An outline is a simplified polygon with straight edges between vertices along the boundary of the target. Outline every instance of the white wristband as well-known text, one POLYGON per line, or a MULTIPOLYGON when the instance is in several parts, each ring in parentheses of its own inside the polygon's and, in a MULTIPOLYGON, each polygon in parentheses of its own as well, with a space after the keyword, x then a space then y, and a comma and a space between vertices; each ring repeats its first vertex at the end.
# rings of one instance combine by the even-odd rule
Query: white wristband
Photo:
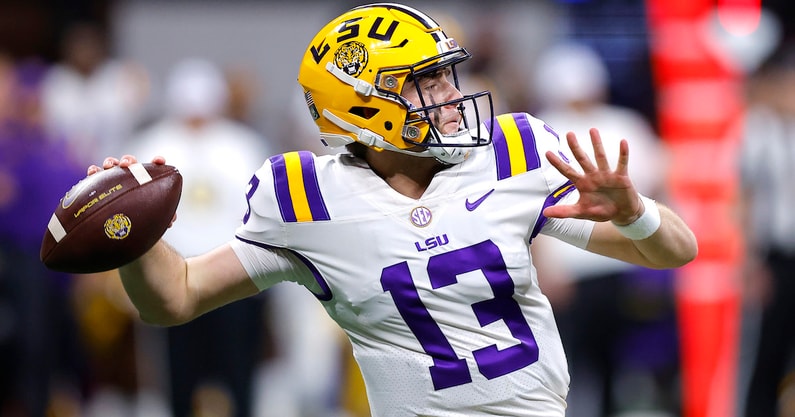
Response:
POLYGON ((645 208, 644 213, 632 223, 625 225, 614 225, 619 232, 626 237, 632 240, 642 240, 651 236, 659 227, 661 223, 661 218, 659 209, 655 201, 645 196, 638 194, 645 208))

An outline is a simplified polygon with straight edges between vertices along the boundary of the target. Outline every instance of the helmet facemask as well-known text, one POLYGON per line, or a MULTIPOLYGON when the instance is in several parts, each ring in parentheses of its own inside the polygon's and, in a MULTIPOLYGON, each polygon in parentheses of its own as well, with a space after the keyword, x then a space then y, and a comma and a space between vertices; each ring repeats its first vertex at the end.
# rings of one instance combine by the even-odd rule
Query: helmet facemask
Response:
MULTIPOLYGON (((397 97, 407 108, 406 118, 402 130, 402 139, 416 148, 425 148, 417 153, 423 156, 431 156, 446 164, 458 164, 468 157, 473 147, 488 145, 491 141, 491 134, 487 130, 481 136, 481 123, 486 118, 491 118, 493 114, 493 104, 490 93, 486 91, 465 95, 437 103, 432 95, 424 94, 420 82, 415 82, 416 93, 420 102, 418 107, 402 96, 397 97), (444 133, 440 127, 442 108, 453 106, 457 109, 460 118, 457 131, 444 133), (480 109, 485 105, 488 109, 488 115, 482 115, 480 109)), ((455 65, 467 59, 471 56, 462 48, 432 58, 398 70, 409 70, 404 84, 430 76, 449 69, 451 80, 457 91, 461 90, 455 65), (428 61, 438 61, 434 64, 427 65, 428 61)))
MULTIPOLYGON (((416 146, 426 148, 427 153, 447 164, 456 164, 464 161, 469 155, 472 147, 488 145, 491 141, 491 134, 484 136, 480 134, 482 118, 478 101, 488 106, 488 118, 493 114, 493 106, 490 93, 485 91, 473 94, 469 94, 441 102, 435 102, 433 97, 422 93, 420 83, 414 83, 420 103, 420 108, 410 105, 406 117, 406 122, 403 128, 403 140, 416 146), (444 132, 441 123, 446 122, 442 118, 442 108, 454 106, 458 112, 459 118, 458 130, 454 132, 444 132), (420 137, 416 134, 424 129, 419 126, 426 126, 427 132, 424 137, 420 137)), ((445 67, 434 66, 434 68, 412 73, 409 79, 413 79, 444 70, 445 67)), ((461 90, 454 63, 449 66, 452 83, 460 93, 461 90)))

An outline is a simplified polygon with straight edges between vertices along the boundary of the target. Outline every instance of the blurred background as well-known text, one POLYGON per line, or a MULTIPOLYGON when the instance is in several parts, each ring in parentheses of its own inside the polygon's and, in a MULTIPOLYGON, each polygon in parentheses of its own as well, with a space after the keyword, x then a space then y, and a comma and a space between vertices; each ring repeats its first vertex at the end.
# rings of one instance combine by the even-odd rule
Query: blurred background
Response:
MULTIPOLYGON (((363 1, 147 0, 0 0, 0 417, 132 416, 224 416, 259 417, 368 416, 366 398, 346 340, 307 291, 286 283, 249 300, 223 308, 185 326, 163 329, 140 324, 114 272, 74 277, 45 270, 38 260, 39 246, 51 212, 67 189, 107 156, 133 152, 142 160, 161 153, 187 176, 177 223, 165 237, 187 255, 200 252, 232 238, 249 176, 269 155, 303 148, 325 154, 296 80, 301 56, 312 37, 329 20, 363 1)), ((491 89, 498 113, 524 111, 539 116, 561 135, 570 130, 587 139, 587 128, 599 127, 609 150, 622 138, 630 140, 632 177, 641 192, 675 208, 691 224, 700 241, 699 259, 677 271, 651 271, 595 257, 541 238, 532 243, 541 285, 553 304, 573 374, 568 416, 685 416, 690 417, 795 416, 795 306, 795 191, 795 3, 788 0, 521 0, 411 2, 403 2, 428 13, 474 55, 461 69, 464 91, 491 89)))

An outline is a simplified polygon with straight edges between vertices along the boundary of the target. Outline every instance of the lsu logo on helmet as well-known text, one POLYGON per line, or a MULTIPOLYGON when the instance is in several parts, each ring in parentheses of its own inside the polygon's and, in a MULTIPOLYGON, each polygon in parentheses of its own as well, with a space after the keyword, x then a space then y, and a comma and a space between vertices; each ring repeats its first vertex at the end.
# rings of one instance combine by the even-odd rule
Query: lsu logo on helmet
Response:
POLYGON ((350 41, 340 46, 334 53, 334 64, 350 76, 357 77, 362 73, 368 62, 368 53, 366 47, 363 43, 356 41, 350 41))

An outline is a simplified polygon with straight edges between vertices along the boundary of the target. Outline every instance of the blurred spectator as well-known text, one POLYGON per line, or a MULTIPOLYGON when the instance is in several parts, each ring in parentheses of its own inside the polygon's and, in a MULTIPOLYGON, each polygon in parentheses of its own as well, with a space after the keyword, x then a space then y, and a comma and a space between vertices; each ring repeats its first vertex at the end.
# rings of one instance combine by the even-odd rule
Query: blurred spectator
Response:
POLYGON ((73 415, 79 411, 84 381, 83 357, 78 341, 74 318, 68 301, 72 283, 71 276, 47 270, 39 260, 40 245, 51 214, 67 189, 85 175, 85 167, 70 160, 66 154, 64 141, 48 135, 41 125, 40 84, 46 68, 35 60, 17 64, 0 52, 0 370, 0 416, 42 417, 48 415, 73 415))
POLYGON ((236 66, 226 69, 225 73, 228 89, 228 96, 226 110, 226 116, 230 119, 248 125, 252 125, 254 116, 253 112, 261 87, 259 78, 253 70, 244 66, 236 66))
MULTIPOLYGON (((246 185, 255 171, 271 153, 269 141, 251 129, 225 116, 229 91, 222 72, 215 64, 203 59, 187 59, 174 66, 168 78, 166 87, 167 115, 132 138, 122 153, 134 154, 144 162, 159 154, 184 174, 183 190, 175 224, 166 232, 165 239, 186 256, 200 254, 233 238, 228 232, 236 228, 246 210, 246 185)), ((254 371, 261 358, 263 319, 263 297, 259 296, 231 304, 209 313, 190 323, 168 329, 168 358, 171 387, 171 405, 174 417, 201 415, 211 407, 222 415, 246 417, 251 415, 252 403, 251 394, 254 371)))
MULTIPOLYGON (((743 227, 747 249, 744 269, 746 306, 761 313, 759 324, 754 326, 758 332, 745 409, 745 417, 795 415, 783 413, 785 404, 779 401, 779 395, 792 391, 795 334, 792 319, 795 315, 795 249, 795 187, 791 184, 795 174, 795 43, 790 39, 782 43, 780 48, 748 79, 748 104, 742 144, 739 154, 743 227)), ((790 399, 789 410, 794 405, 790 399)))
MULTIPOLYGON (((588 252, 562 242, 539 235, 531 247, 539 272, 540 284, 552 303, 569 361, 572 379, 567 417, 609 416, 622 411, 662 411, 676 415, 675 386, 678 369, 678 351, 672 290, 672 274, 668 271, 655 271, 639 267, 588 252)), ((594 50, 580 43, 562 41, 540 54, 536 71, 535 86, 542 108, 536 115, 560 135, 565 147, 564 134, 573 130, 585 151, 593 157, 588 129, 599 128, 606 154, 618 157, 620 139, 629 140, 630 157, 629 170, 637 190, 653 198, 661 198, 664 186, 665 152, 654 132, 642 115, 630 109, 608 104, 609 75, 603 60, 594 50)), ((615 167, 617 159, 610 162, 615 167)))
POLYGON ((148 77, 143 68, 133 63, 113 58, 109 54, 106 35, 96 24, 85 22, 79 22, 70 26, 65 33, 61 47, 61 61, 54 66, 48 74, 43 85, 43 97, 45 124, 51 132, 64 136, 69 140, 71 151, 85 166, 100 162, 105 156, 117 154, 120 146, 141 120, 144 105, 148 95, 148 77))
POLYGON ((491 91, 493 95, 495 115, 522 109, 531 109, 527 85, 529 81, 525 75, 526 71, 522 65, 518 65, 507 40, 511 35, 503 29, 507 23, 505 15, 492 11, 484 10, 478 19, 480 23, 453 34, 454 38, 461 44, 466 46, 473 56, 471 65, 465 66, 461 84, 465 94, 485 90, 491 91))

